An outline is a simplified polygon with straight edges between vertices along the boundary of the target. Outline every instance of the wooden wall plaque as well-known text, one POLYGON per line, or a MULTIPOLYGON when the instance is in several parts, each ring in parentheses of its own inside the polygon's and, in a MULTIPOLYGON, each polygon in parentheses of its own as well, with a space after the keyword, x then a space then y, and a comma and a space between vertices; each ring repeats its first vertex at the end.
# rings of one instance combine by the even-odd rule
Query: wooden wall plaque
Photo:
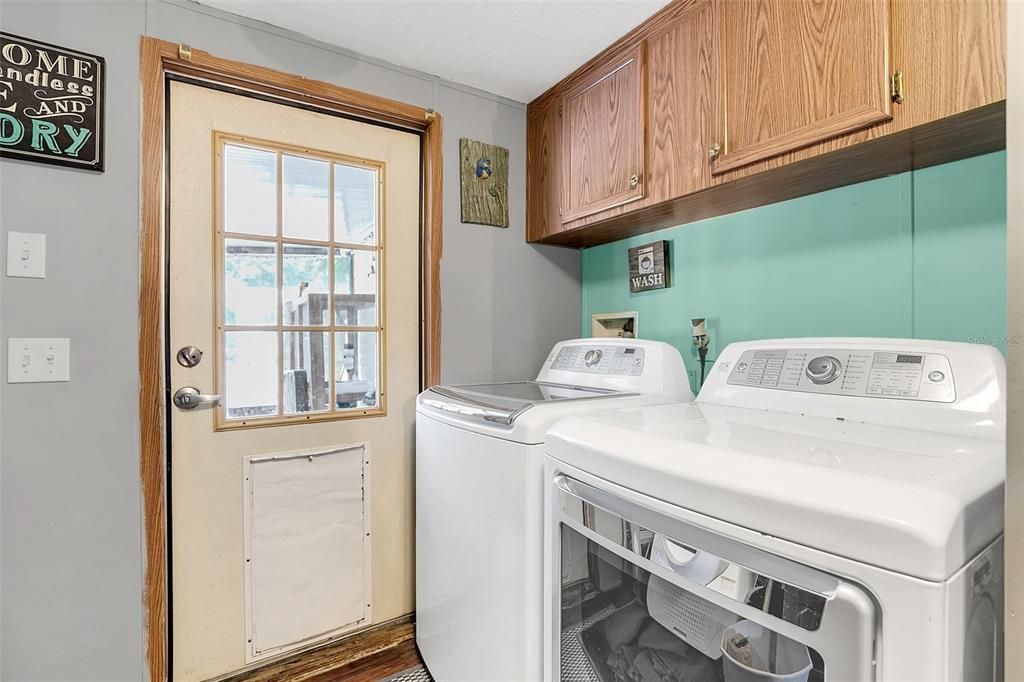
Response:
POLYGON ((509 224, 509 149, 469 139, 460 139, 461 222, 488 225, 507 228, 509 224))

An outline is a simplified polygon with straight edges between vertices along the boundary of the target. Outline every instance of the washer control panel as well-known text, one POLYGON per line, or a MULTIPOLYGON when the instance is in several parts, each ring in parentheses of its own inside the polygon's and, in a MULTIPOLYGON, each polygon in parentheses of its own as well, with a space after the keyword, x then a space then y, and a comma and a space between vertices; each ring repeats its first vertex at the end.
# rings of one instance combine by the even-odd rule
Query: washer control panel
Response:
POLYGON ((641 347, 595 344, 595 345, 564 346, 551 362, 550 369, 595 374, 639 376, 643 373, 645 359, 645 349, 641 347))
POLYGON ((955 402, 956 393, 949 361, 946 356, 933 353, 895 352, 866 349, 859 350, 797 349, 745 350, 733 367, 727 380, 728 384, 794 391, 838 395, 938 402, 955 402))

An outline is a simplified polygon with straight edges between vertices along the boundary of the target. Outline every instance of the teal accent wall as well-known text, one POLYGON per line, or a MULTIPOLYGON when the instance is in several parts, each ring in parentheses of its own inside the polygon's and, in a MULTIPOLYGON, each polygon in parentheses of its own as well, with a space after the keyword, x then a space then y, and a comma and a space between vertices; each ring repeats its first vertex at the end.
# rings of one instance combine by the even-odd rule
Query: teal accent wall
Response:
POLYGON ((709 361, 728 343, 749 339, 807 336, 859 336, 910 337, 989 343, 1006 352, 1006 153, 998 152, 863 183, 664 230, 582 251, 582 334, 589 337, 592 313, 638 310, 639 336, 668 342, 681 349, 690 369, 699 366, 690 340, 690 318, 707 316, 712 337, 709 361), (661 239, 670 241, 671 288, 630 294, 627 248, 661 239))

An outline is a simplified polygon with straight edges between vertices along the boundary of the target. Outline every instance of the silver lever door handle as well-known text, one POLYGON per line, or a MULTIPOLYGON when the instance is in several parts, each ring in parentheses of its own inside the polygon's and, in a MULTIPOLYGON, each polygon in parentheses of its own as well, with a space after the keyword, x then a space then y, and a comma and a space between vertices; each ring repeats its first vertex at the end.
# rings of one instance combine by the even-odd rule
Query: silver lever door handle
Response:
POLYGON ((219 404, 221 396, 214 394, 201 394, 198 389, 191 387, 184 387, 177 390, 173 396, 173 402, 178 408, 188 410, 194 409, 200 406, 207 405, 213 406, 219 404))

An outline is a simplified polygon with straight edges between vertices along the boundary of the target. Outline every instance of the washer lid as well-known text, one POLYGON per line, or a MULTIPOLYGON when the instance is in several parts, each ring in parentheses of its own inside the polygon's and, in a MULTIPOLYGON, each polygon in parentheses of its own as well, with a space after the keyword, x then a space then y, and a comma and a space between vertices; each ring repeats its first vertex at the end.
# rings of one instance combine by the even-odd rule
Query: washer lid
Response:
POLYGON ((945 581, 1002 532, 1006 444, 1002 441, 734 407, 680 403, 634 409, 609 410, 565 418, 549 429, 544 445, 548 455, 591 474, 668 503, 814 549, 932 581, 945 581))
POLYGON ((631 396, 636 394, 598 388, 576 386, 534 381, 448 386, 435 386, 421 394, 419 400, 420 404, 460 415, 469 420, 481 421, 511 428, 519 416, 536 405, 602 398, 631 396))

